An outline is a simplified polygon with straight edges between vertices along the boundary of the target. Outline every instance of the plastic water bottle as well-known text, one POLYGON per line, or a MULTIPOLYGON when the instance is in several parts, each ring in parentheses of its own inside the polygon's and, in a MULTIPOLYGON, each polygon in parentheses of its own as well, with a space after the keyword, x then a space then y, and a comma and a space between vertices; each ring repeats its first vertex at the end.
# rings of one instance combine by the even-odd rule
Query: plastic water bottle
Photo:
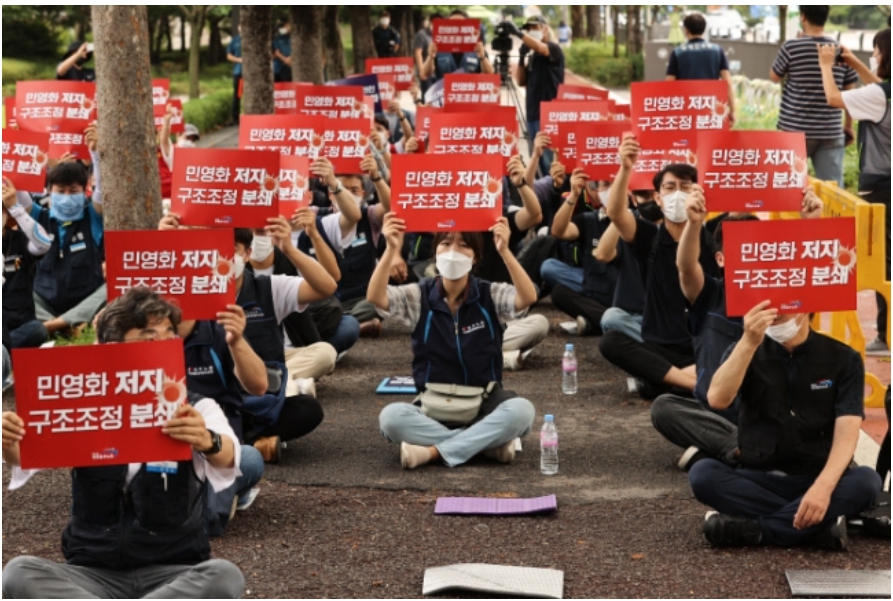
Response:
POLYGON ((567 395, 573 395, 577 393, 578 386, 577 383, 577 361, 573 344, 566 344, 566 349, 562 359, 562 392, 567 395))
POLYGON ((541 473, 544 475, 554 475, 558 473, 558 433, 554 421, 553 414, 545 415, 544 422, 540 435, 541 451, 541 473))

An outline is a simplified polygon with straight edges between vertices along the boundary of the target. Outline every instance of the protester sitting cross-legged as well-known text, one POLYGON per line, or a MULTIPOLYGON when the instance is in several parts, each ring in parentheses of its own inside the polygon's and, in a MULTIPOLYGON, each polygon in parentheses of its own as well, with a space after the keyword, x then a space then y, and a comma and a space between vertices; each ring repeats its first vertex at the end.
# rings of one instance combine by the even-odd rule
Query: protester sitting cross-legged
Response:
POLYGON ((502 322, 521 317, 536 299, 536 288, 508 248, 509 232, 507 220, 502 217, 491 230, 500 257, 508 267, 514 284, 491 283, 471 275, 473 264, 481 261, 484 235, 479 233, 438 232, 434 244, 440 276, 401 286, 388 286, 389 261, 401 251, 404 221, 387 214, 383 231, 388 247, 369 284, 368 297, 383 317, 406 320, 412 325, 413 377, 419 392, 433 391, 438 385, 476 387, 483 393, 487 388, 491 392, 475 415, 457 421, 441 414, 442 422, 432 418, 420 399, 413 403, 395 403, 383 408, 379 418, 382 435, 389 441, 401 443, 401 463, 407 470, 440 459, 451 468, 460 465, 480 453, 505 464, 514 459, 514 439, 529 433, 535 414, 533 404, 513 392, 502 389, 502 322))
MULTIPOLYGON (((705 457, 712 457, 733 465, 737 463, 738 449, 737 428, 739 404, 737 400, 724 410, 715 410, 710 407, 707 396, 711 382, 726 349, 740 339, 742 332, 742 318, 729 318, 726 313, 726 296, 722 272, 717 278, 705 273, 699 261, 701 253, 701 230, 707 215, 707 198, 697 186, 686 201, 687 221, 676 253, 681 287, 688 306, 688 319, 694 347, 697 381, 694 391, 694 399, 686 396, 666 394, 659 396, 652 405, 651 416, 654 427, 669 441, 685 449, 678 463, 681 469, 688 470, 699 460, 705 457)), ((721 271, 725 266, 723 226, 729 222, 755 220, 756 216, 749 213, 731 213, 719 222, 713 236, 716 262, 721 271)), ((820 218, 824 205, 811 188, 806 188, 801 206, 801 217, 806 218, 820 218)))
MULTIPOLYGON (((6 565, 1 578, 4 598, 240 598, 244 590, 244 577, 238 567, 223 559, 211 559, 204 514, 207 485, 219 491, 231 486, 236 479, 241 450, 222 410, 213 399, 189 393, 188 400, 162 428, 169 437, 192 446, 192 458, 178 463, 176 471, 156 474, 145 464, 126 464, 72 469, 71 518, 62 535, 62 552, 67 562, 63 564, 32 556, 15 557, 6 565), (151 532, 141 524, 154 524, 151 532)), ((133 289, 106 308, 96 321, 98 343, 123 343, 175 338, 179 311, 175 306, 156 297, 146 303, 146 289, 133 289)), ((20 442, 26 434, 25 423, 15 412, 2 413, 2 449, 5 462, 13 467, 13 480, 22 485, 34 472, 21 472, 20 442)))
POLYGON ((883 485, 878 474, 870 467, 851 467, 864 415, 864 366, 860 354, 844 344, 811 329, 807 314, 781 315, 764 300, 745 314, 742 339, 728 351, 709 388, 708 399, 712 409, 723 410, 740 398, 738 436, 740 465, 736 468, 709 457, 693 465, 688 478, 697 499, 715 510, 706 514, 702 529, 708 541, 715 546, 747 546, 763 544, 786 546, 805 544, 840 550, 847 547, 847 521, 869 506, 883 485))
MULTIPOLYGON (((663 168, 654 178, 655 197, 664 214, 664 222, 659 226, 634 215, 628 208, 627 188, 640 148, 634 136, 628 134, 620 145, 621 167, 610 191, 607 209, 608 215, 618 230, 625 246, 636 258, 645 285, 645 298, 642 322, 643 343, 620 331, 607 331, 599 341, 599 350, 606 359, 638 380, 637 385, 641 397, 652 399, 662 392, 692 393, 696 383, 693 346, 686 322, 685 298, 680 287, 676 256, 678 243, 687 221, 685 203, 696 183, 697 171, 688 164, 671 164, 663 168)), ((702 228, 699 233, 701 237, 701 253, 698 259, 706 274, 713 275, 717 270, 707 230, 702 228)))

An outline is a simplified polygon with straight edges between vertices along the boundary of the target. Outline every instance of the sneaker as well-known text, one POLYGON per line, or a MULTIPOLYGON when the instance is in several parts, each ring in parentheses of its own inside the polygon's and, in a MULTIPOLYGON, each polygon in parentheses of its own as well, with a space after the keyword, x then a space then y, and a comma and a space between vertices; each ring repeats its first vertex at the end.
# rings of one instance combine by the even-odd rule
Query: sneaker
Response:
POLYGON ((339 353, 338 352, 336 359, 336 364, 338 363, 346 356, 347 352, 348 351, 343 351, 339 353))
POLYGON ((429 448, 417 445, 411 445, 405 442, 401 442, 400 451, 401 466, 405 469, 413 469, 422 465, 429 463, 431 459, 429 448))
POLYGON ((316 393, 315 382, 313 378, 297 378, 296 381, 298 388, 299 394, 312 396, 312 397, 316 398, 316 393))
POLYGON ((507 464, 512 462, 515 456, 516 450, 516 438, 507 443, 498 447, 487 449, 481 453, 486 457, 501 463, 507 464))
POLYGON ((838 516, 836 520, 817 533, 814 540, 816 546, 830 550, 841 551, 845 550, 848 544, 847 521, 845 516, 838 516))
POLYGON ((235 495, 233 499, 228 518, 228 521, 232 521, 236 514, 238 503, 238 495, 235 495))
POLYGON ((577 328, 576 329, 576 334, 579 336, 585 336, 589 335, 590 331, 590 325, 588 320, 583 316, 578 316, 576 319, 577 328))
POLYGON ((512 351, 503 351, 504 365, 504 369, 511 371, 517 371, 521 369, 523 365, 523 361, 520 350, 516 350, 512 351))
POLYGON ((261 454, 265 462, 268 463, 274 464, 279 462, 280 456, 281 441, 279 436, 275 436, 271 437, 266 437, 258 439, 253 445, 261 454))
POLYGON ((379 338, 382 329, 381 320, 377 318, 373 318, 373 319, 360 324, 360 338, 379 338))
POLYGON ((578 330, 577 321, 565 321, 558 324, 561 329, 566 333, 570 335, 576 335, 578 330))
POLYGON ((706 538, 712 545, 720 547, 726 546, 730 547, 755 546, 761 542, 762 538, 761 526, 757 519, 723 514, 716 511, 708 511, 703 522, 702 530, 706 538))
POLYGON ((707 457, 706 453, 697 447, 695 446, 690 446, 681 456, 677 464, 680 469, 686 472, 688 472, 695 463, 707 457))
POLYGON ((256 486, 247 491, 248 492, 237 498, 236 511, 245 511, 253 504, 260 492, 260 488, 256 486))
POLYGON ((648 382, 642 379, 629 377, 627 380, 628 389, 630 394, 637 394, 642 400, 652 400, 660 394, 648 382))
POLYGON ((889 355, 890 349, 888 345, 885 341, 878 337, 873 341, 866 346, 866 353, 870 355, 889 355))

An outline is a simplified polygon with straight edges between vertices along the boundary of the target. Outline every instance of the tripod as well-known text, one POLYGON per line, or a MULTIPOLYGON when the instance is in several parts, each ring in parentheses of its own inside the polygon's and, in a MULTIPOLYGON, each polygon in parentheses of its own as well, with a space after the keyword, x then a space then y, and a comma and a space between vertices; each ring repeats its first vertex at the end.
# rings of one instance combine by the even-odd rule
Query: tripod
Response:
POLYGON ((516 110, 516 114, 520 127, 521 137, 526 140, 528 137, 528 128, 525 109, 520 97, 518 89, 510 74, 509 54, 505 52, 498 53, 494 62, 494 69, 500 76, 500 105, 509 106, 514 106, 516 110))

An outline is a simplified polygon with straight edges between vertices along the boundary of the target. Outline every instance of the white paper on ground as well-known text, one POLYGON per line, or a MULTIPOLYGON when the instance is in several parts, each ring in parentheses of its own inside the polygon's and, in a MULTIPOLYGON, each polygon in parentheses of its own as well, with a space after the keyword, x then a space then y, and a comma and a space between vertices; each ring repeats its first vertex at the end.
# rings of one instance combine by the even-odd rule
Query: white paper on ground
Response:
POLYGON ((786 574, 793 596, 834 597, 891 597, 891 572, 882 570, 787 570, 786 574))
POLYGON ((422 595, 430 595, 452 589, 458 589, 519 597, 563 599, 563 571, 537 568, 483 564, 455 564, 448 566, 425 569, 422 595))

